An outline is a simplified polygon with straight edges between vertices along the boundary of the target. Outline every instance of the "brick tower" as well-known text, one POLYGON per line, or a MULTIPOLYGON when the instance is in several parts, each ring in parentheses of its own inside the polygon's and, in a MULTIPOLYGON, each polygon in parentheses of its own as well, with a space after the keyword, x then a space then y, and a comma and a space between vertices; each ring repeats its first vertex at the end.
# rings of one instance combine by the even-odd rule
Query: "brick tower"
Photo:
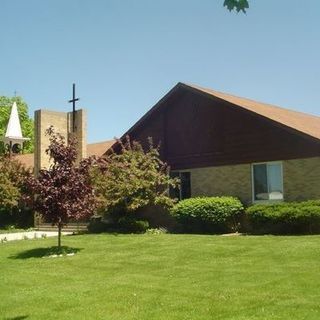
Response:
POLYGON ((45 151, 48 147, 49 143, 49 138, 45 134, 46 130, 51 126, 53 126, 55 130, 67 139, 72 135, 74 135, 78 142, 77 146, 78 150, 78 161, 79 161, 87 156, 86 152, 87 144, 86 138, 87 130, 87 126, 86 111, 82 109, 71 112, 58 112, 41 109, 36 111, 35 112, 35 141, 34 164, 35 175, 40 169, 49 168, 50 164, 50 160, 45 151), (73 120, 73 115, 76 118, 73 120))

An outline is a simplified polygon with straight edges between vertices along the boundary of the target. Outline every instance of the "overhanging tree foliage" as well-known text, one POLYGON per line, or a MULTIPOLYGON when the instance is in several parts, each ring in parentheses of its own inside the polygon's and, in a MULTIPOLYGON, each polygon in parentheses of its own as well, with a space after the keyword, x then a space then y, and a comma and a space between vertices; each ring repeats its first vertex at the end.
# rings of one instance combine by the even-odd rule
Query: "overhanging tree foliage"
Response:
POLYGON ((248 0, 225 0, 224 2, 224 6, 226 6, 229 11, 235 10, 238 12, 242 11, 242 12, 246 13, 246 9, 250 8, 249 7, 249 3, 248 0))
POLYGON ((69 139, 67 144, 64 137, 54 131, 52 126, 46 132, 49 137, 50 144, 46 152, 54 162, 48 170, 41 170, 37 177, 30 177, 27 183, 27 187, 29 191, 28 199, 34 210, 40 213, 45 219, 58 227, 58 248, 61 249, 61 233, 62 227, 68 223, 71 219, 78 220, 90 217, 96 208, 96 204, 93 189, 91 183, 89 171, 91 164, 90 159, 82 160, 79 165, 76 165, 77 155, 76 143, 75 139, 69 139))
POLYGON ((151 138, 149 141, 149 147, 145 152, 139 142, 131 141, 128 136, 125 143, 119 142, 121 149, 119 153, 112 153, 102 160, 102 164, 93 170, 93 178, 95 185, 96 194, 100 202, 100 206, 109 213, 115 212, 123 216, 132 214, 141 208, 151 205, 158 205, 164 207, 169 207, 173 205, 175 200, 170 198, 168 194, 169 187, 177 187, 178 180, 170 178, 169 173, 169 167, 160 159, 158 149, 153 146, 151 138))
MULTIPOLYGON (((4 137, 8 123, 12 105, 13 105, 14 100, 17 104, 18 110, 21 126, 22 132, 24 137, 30 138, 30 140, 25 142, 23 152, 25 153, 29 153, 33 152, 34 140, 34 124, 33 120, 29 117, 28 112, 28 107, 26 103, 21 97, 17 97, 11 98, 3 96, 0 96, 0 137, 4 137)), ((0 142, 0 154, 4 154, 4 146, 2 142, 0 142)))

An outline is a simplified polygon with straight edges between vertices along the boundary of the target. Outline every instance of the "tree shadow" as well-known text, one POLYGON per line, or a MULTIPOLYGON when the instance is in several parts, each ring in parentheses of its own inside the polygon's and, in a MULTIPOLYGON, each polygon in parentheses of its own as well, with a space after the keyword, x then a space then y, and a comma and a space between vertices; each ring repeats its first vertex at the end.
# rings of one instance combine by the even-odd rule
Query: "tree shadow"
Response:
POLYGON ((83 248, 77 248, 65 246, 62 246, 60 250, 57 246, 51 246, 53 247, 36 248, 19 252, 19 253, 9 256, 10 259, 20 259, 39 258, 48 257, 54 255, 60 255, 60 254, 64 255, 71 254, 79 252, 83 248))
POLYGON ((22 315, 24 316, 9 317, 8 317, 3 320, 21 320, 26 319, 30 316, 26 315, 22 315))

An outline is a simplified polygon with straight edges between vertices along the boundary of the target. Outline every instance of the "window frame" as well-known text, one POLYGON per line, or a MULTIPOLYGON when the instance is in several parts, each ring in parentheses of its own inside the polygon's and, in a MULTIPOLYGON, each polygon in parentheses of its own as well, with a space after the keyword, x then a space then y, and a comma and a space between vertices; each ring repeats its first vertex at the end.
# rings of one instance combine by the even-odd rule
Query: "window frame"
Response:
POLYGON ((260 162, 252 163, 251 166, 251 181, 252 199, 252 203, 267 203, 280 202, 284 201, 285 196, 284 192, 283 173, 283 161, 268 161, 264 162, 260 162), (266 165, 267 175, 267 183, 269 186, 268 175, 268 164, 279 164, 280 166, 281 178, 282 198, 282 199, 255 200, 255 194, 254 175, 254 166, 257 165, 262 165, 260 164, 264 164, 266 165))
MULTIPOLYGON (((182 181, 181 178, 181 174, 184 173, 189 173, 190 179, 189 178, 190 184, 190 195, 189 199, 190 198, 192 197, 192 192, 191 175, 191 171, 187 170, 174 170, 170 172, 175 173, 179 174, 178 175, 178 179, 179 177, 180 181, 182 181)), ((182 200, 187 199, 189 198, 184 198, 184 199, 182 197, 182 189, 180 185, 179 192, 179 199, 177 200, 181 201, 182 200)))

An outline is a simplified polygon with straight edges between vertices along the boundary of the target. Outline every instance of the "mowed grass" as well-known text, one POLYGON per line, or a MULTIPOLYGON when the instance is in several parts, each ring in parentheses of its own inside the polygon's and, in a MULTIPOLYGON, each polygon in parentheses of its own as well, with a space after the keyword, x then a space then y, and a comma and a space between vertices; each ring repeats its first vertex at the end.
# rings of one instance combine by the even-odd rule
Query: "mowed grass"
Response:
POLYGON ((0 244, 0 319, 7 319, 198 319, 320 319, 320 236, 279 237, 271 236, 256 237, 252 236, 234 237, 187 235, 168 235, 86 235, 63 237, 63 245, 77 249, 76 255, 56 258, 40 258, 47 252, 46 248, 56 245, 56 239, 18 241, 0 244))

